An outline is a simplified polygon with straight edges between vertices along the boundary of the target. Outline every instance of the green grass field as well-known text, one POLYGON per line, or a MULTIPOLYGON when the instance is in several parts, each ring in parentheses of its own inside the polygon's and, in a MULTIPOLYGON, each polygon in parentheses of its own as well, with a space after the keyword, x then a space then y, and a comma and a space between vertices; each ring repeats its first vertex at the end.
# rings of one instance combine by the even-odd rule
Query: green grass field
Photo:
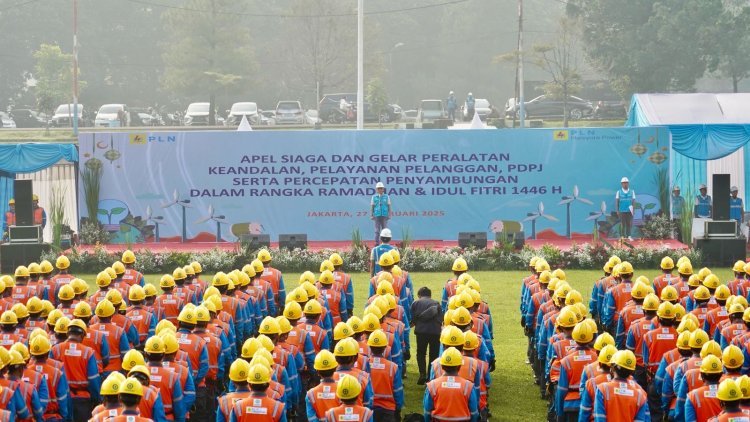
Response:
MULTIPOLYGON (((546 417, 545 403, 539 397, 538 390, 533 383, 532 370, 525 363, 526 341, 519 323, 520 317, 519 308, 520 280, 528 273, 521 271, 499 271, 495 272, 470 272, 481 283, 483 299, 491 306, 494 325, 494 343, 497 369, 492 375, 492 384, 490 392, 490 405, 493 415, 493 420, 506 421, 541 421, 546 417)), ((412 358, 407 367, 408 378, 404 380, 406 405, 402 413, 421 412, 424 388, 416 385, 418 372, 414 358, 416 342, 412 336, 412 358)), ((601 271, 585 270, 571 270, 566 272, 569 283, 588 299, 593 282, 600 276, 601 271)), ((411 273, 415 289, 425 285, 432 290, 434 299, 439 300, 445 280, 449 277, 449 273, 411 273)), ((355 289, 355 312, 362 309, 368 294, 368 275, 363 273, 354 273, 353 277, 355 289)), ((285 274, 287 290, 291 286, 295 286, 299 274, 285 274)), ((90 283, 92 293, 96 288, 94 281, 95 275, 78 275, 90 283)), ((731 272, 727 270, 715 270, 722 280, 731 279, 731 272)), ((656 270, 640 271, 636 275, 644 275, 652 279, 660 272, 656 270)), ((147 275, 147 282, 157 283, 160 275, 147 275)))

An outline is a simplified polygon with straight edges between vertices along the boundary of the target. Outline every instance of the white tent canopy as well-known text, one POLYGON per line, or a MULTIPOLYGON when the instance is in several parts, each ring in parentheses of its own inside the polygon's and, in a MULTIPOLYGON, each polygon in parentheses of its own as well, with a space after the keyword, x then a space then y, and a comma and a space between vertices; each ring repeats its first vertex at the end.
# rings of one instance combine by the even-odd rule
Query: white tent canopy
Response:
POLYGON ((634 101, 637 101, 638 112, 639 116, 631 116, 630 121, 634 118, 640 119, 645 118, 650 126, 667 125, 677 125, 684 124, 688 125, 703 124, 750 124, 750 93, 728 94, 692 93, 688 94, 634 94, 634 101))

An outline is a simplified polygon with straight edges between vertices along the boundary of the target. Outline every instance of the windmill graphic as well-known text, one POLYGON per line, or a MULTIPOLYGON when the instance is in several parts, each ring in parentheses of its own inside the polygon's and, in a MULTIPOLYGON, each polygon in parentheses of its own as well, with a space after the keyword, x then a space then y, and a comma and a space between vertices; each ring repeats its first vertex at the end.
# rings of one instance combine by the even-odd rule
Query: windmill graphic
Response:
POLYGON ((573 188, 573 196, 563 196, 561 201, 557 205, 566 205, 566 234, 568 238, 572 238, 571 227, 571 215, 570 210, 572 203, 577 201, 585 204, 592 205, 594 204, 590 200, 579 197, 579 190, 577 184, 573 188))
POLYGON ((208 210, 208 215, 205 217, 195 222, 195 224, 201 224, 210 221, 216 222, 216 242, 222 242, 221 231, 221 224, 228 224, 226 220, 224 215, 214 215, 215 210, 212 205, 209 205, 208 210))
POLYGON ((550 221, 556 222, 560 220, 555 217, 544 213, 544 206, 542 202, 539 202, 538 208, 536 212, 527 213, 527 217, 521 221, 523 222, 530 221, 532 229, 531 239, 536 239, 536 221, 540 216, 550 221))
POLYGON ((159 227, 161 222, 163 222, 164 218, 163 216, 153 216, 152 213, 153 212, 151 206, 147 206, 146 211, 146 223, 151 222, 154 224, 155 234, 155 242, 158 243, 160 242, 160 234, 159 227))
POLYGON ((589 213, 589 217, 586 218, 586 221, 594 221, 594 230, 597 230, 598 226, 598 222, 599 218, 604 217, 606 218, 606 205, 605 200, 601 202, 600 210, 597 212, 591 212, 589 213))
POLYGON ((179 205, 182 209, 182 236, 181 241, 184 243, 187 237, 186 216, 186 209, 191 207, 189 199, 180 200, 176 189, 173 193, 173 197, 171 201, 162 205, 162 208, 165 209, 170 207, 174 205, 179 205))

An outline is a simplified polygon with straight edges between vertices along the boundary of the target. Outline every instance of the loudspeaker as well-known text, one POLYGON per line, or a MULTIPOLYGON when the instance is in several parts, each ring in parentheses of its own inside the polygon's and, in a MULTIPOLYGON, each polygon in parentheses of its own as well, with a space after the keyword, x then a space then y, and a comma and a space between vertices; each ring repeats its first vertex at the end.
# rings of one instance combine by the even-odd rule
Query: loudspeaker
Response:
POLYGON ((485 249, 487 246, 487 232, 459 232, 458 241, 459 247, 463 248, 474 247, 478 249, 485 249))
POLYGON ((266 234, 244 234, 239 237, 241 243, 247 245, 251 250, 255 250, 259 249, 263 247, 270 247, 270 235, 266 234))
POLYGON ((42 253, 50 251, 50 244, 40 243, 34 244, 6 244, 0 245, 0 272, 13 274, 17 266, 26 265, 30 262, 39 262, 42 253))
POLYGON ((737 234, 737 221, 733 220, 727 221, 704 221, 704 231, 705 237, 735 237, 737 234))
POLYGON ((746 239, 737 238, 733 239, 695 239, 695 247, 701 250, 704 257, 704 264, 714 266, 730 266, 738 260, 745 260, 746 256, 746 239))
POLYGON ((29 226, 33 225, 32 195, 32 180, 14 180, 14 195, 15 205, 16 225, 21 226, 29 226))
POLYGON ((713 200, 712 207, 713 210, 712 215, 712 220, 729 220, 729 208, 730 186, 730 174, 714 174, 712 179, 713 183, 711 195, 713 200))
POLYGON ((279 248, 294 249, 306 249, 307 245, 307 234, 279 234, 279 248))

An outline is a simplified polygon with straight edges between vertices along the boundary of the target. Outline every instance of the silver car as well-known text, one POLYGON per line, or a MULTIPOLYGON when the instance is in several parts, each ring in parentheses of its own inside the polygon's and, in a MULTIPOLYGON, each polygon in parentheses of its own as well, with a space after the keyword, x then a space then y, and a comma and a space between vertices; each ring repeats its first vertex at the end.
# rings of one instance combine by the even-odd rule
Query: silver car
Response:
POLYGON ((300 101, 281 101, 277 103, 275 120, 276 124, 305 124, 305 113, 300 101))

